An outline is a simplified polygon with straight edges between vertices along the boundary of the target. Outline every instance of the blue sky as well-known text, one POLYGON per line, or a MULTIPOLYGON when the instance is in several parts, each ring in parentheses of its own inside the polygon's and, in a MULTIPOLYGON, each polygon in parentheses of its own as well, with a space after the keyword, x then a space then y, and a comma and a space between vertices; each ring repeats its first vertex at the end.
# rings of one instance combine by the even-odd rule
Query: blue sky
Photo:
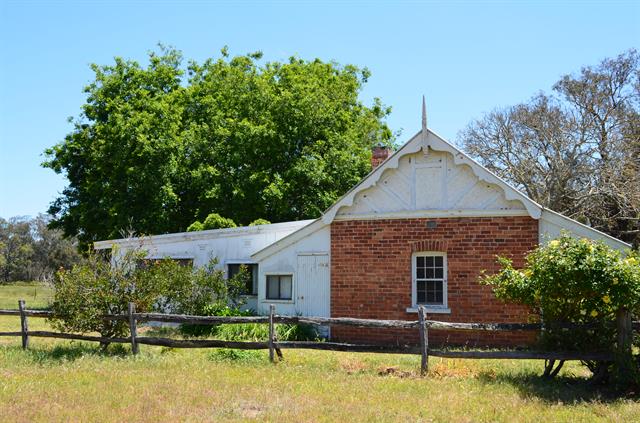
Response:
POLYGON ((306 59, 318 58, 368 67, 373 73, 360 98, 368 104, 375 95, 394 108, 388 122, 393 130, 404 129, 400 141, 419 129, 421 96, 426 94, 429 127, 452 141, 470 121, 493 109, 525 100, 541 90, 548 90, 560 76, 640 45, 640 1, 549 1, 529 2, 411 1, 400 2, 328 1, 322 2, 192 1, 0 1, 0 217, 42 213, 65 185, 65 179, 40 166, 44 149, 60 141, 71 128, 66 117, 77 116, 84 99, 82 88, 92 79, 89 63, 108 64, 115 55, 144 61, 147 52, 159 42, 181 48, 186 58, 199 60, 218 55, 221 47, 228 45, 232 55, 261 50, 267 60, 284 60, 294 54, 306 59))

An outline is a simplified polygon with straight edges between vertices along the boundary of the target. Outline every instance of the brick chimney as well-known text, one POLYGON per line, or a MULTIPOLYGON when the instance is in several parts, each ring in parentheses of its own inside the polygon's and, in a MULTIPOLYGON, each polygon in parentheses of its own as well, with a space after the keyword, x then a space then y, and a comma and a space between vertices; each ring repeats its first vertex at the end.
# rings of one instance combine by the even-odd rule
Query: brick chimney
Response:
POLYGON ((374 147, 372 152, 371 163, 372 169, 374 169, 390 156, 392 152, 391 148, 379 145, 374 147))

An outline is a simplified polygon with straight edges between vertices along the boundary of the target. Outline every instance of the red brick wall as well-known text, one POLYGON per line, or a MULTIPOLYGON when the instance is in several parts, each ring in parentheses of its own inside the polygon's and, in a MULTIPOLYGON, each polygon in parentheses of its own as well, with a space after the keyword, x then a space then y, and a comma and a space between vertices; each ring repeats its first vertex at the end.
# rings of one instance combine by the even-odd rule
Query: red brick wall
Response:
MULTIPOLYGON (((331 316, 409 320, 417 320, 417 313, 406 312, 412 302, 412 282, 411 259, 413 251, 442 251, 447 253, 448 281, 448 304, 451 314, 430 314, 426 318, 435 320, 465 322, 527 322, 528 310, 521 306, 503 303, 494 298, 490 287, 479 284, 478 278, 482 270, 490 272, 497 270, 496 255, 506 255, 514 258, 514 266, 523 266, 526 252, 536 247, 538 240, 538 222, 530 217, 489 217, 477 218, 402 219, 357 221, 334 221, 331 225, 331 316), (436 228, 426 228, 429 220, 436 221, 436 228)), ((531 342, 534 337, 531 333, 503 332, 447 332, 431 330, 429 334, 430 343, 478 346, 489 345, 522 345, 531 342)), ((334 327, 331 332, 334 339, 355 342, 413 343, 417 341, 417 331, 363 329, 343 327, 334 327)))

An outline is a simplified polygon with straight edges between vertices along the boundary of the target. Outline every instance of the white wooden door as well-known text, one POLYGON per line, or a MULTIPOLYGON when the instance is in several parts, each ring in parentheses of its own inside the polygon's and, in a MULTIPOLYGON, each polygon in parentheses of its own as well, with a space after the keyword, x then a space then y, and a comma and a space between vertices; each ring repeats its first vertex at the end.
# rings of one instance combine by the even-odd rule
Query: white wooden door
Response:
POLYGON ((305 255, 298 255, 297 261, 296 288, 296 310, 300 315, 309 316, 330 317, 330 267, 328 254, 309 254, 305 255))

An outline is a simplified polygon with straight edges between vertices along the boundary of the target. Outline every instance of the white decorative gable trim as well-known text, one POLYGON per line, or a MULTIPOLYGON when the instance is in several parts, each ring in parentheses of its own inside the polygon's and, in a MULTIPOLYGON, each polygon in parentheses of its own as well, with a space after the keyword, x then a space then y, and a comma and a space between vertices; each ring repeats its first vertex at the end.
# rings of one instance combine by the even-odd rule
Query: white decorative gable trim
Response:
POLYGON ((423 99, 422 131, 420 131, 324 212, 320 218, 259 251, 252 256, 255 260, 262 260, 318 231, 335 220, 381 219, 423 217, 469 217, 500 216, 528 216, 539 221, 539 234, 541 244, 548 236, 557 236, 562 229, 568 230, 578 236, 602 240, 614 248, 627 249, 630 245, 594 229, 581 224, 567 217, 546 209, 479 164, 466 154, 427 128, 426 109, 423 99), (453 165, 466 165, 479 180, 496 187, 499 192, 488 198, 475 209, 456 209, 455 204, 467 194, 472 187, 468 187, 458 194, 451 207, 443 209, 419 210, 414 207, 381 183, 379 188, 405 208, 401 211, 377 213, 376 206, 363 196, 363 201, 368 204, 373 213, 354 215, 338 215, 341 208, 353 206, 357 195, 362 192, 377 185, 386 170, 399 168, 401 159, 406 156, 422 152, 426 158, 432 151, 448 153, 453 157, 453 165), (523 205, 524 209, 499 209, 487 210, 482 207, 494 200, 499 193, 503 193, 506 201, 517 201, 523 205))
POLYGON ((398 168, 402 157, 422 151, 426 156, 430 150, 451 153, 455 165, 467 165, 479 180, 495 185, 503 191, 506 200, 515 200, 523 204, 529 216, 535 219, 539 219, 543 208, 503 180, 476 162, 463 152, 432 131, 423 129, 415 135, 403 146, 375 169, 324 213, 322 219, 325 224, 330 224, 336 217, 341 208, 352 206, 357 194, 369 188, 376 186, 385 170, 398 168))

